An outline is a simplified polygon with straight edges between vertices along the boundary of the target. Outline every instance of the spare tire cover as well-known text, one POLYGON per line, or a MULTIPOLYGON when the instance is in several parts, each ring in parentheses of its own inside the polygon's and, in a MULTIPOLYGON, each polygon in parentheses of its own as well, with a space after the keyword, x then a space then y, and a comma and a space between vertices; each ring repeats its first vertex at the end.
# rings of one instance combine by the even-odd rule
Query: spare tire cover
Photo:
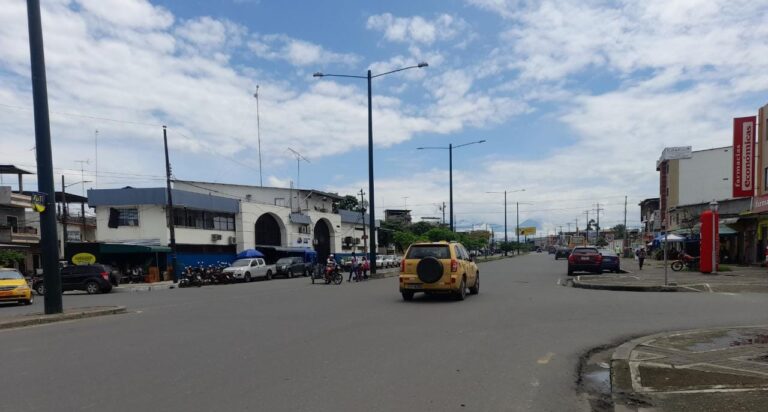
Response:
POLYGON ((434 283, 441 279, 443 275, 443 265, 439 260, 433 257, 428 257, 421 259, 417 265, 417 274, 420 280, 425 283, 434 283))

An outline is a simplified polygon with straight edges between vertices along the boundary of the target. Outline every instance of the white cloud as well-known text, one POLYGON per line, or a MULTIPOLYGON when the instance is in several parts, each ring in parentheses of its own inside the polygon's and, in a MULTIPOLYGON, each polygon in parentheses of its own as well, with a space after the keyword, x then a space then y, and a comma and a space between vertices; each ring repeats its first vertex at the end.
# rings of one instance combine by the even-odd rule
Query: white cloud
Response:
POLYGON ((337 63, 348 65, 353 65, 361 59, 353 54, 338 53, 329 51, 319 45, 280 34, 276 35, 268 35, 256 36, 249 43, 251 50, 259 57, 270 60, 284 60, 295 66, 326 65, 337 63))
POLYGON ((170 12, 159 6, 154 6, 147 1, 143 0, 76 0, 90 15, 102 21, 121 28, 129 28, 146 30, 157 29, 163 29, 172 25, 174 20, 173 16, 170 12))
POLYGON ((395 42, 399 42, 430 45, 438 41, 453 39, 459 34, 466 30, 467 24, 463 19, 446 14, 441 14, 431 21, 420 16, 408 17, 396 17, 389 13, 382 14, 370 16, 367 21, 367 28, 383 32, 386 39, 395 42))

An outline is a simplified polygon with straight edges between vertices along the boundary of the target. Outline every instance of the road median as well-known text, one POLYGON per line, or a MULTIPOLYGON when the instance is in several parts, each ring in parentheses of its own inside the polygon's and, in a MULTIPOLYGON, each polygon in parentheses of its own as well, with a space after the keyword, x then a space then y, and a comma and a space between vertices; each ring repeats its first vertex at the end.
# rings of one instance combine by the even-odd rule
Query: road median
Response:
POLYGON ((0 318, 0 330, 24 327, 87 318, 125 313, 127 311, 125 306, 101 306, 99 307, 91 307, 66 309, 63 313, 57 314, 50 314, 48 315, 40 313, 25 315, 7 318, 0 318))

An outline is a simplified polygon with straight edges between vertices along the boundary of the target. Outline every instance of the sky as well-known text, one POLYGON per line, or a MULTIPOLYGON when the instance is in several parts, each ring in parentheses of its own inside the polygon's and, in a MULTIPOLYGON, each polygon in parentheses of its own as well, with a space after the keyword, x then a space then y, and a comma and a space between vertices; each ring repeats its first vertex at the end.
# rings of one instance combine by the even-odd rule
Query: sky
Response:
MULTIPOLYGON (((563 1, 559 0, 294 1, 246 0, 43 0, 42 13, 55 175, 65 175, 76 193, 89 188, 164 186, 163 128, 166 124, 173 172, 175 179, 259 185, 259 140, 263 185, 287 187, 291 184, 345 194, 368 193, 367 124, 367 86, 365 78, 313 77, 313 72, 363 76, 428 62, 429 66, 377 77, 372 82, 376 214, 381 216, 384 208, 412 208, 414 218, 442 216, 441 205, 449 199, 448 151, 417 149, 486 141, 453 150, 454 213, 459 230, 487 226, 503 233, 504 194, 507 189, 509 232, 513 232, 518 209, 521 226, 538 225, 539 234, 576 227, 583 229, 587 210, 593 219, 600 204, 602 228, 623 222, 626 195, 628 226, 639 227, 639 200, 658 196, 656 161, 664 147, 691 145, 694 150, 731 145, 733 117, 753 115, 768 99, 768 2, 732 0, 563 1), (307 158, 298 164, 289 147, 307 158)), ((0 0, 0 162, 35 171, 35 158, 26 1, 0 0)), ((35 188, 35 175, 25 178, 26 186, 35 188)))

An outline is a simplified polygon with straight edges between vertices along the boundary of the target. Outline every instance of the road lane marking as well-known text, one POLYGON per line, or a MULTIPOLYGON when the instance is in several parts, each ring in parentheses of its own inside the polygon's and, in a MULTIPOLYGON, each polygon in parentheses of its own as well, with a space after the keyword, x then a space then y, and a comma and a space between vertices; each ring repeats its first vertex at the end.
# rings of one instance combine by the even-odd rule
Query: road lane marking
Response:
POLYGON ((548 353, 537 360, 537 363, 540 364, 548 364, 553 357, 554 357, 555 353, 551 352, 548 352, 548 353))

